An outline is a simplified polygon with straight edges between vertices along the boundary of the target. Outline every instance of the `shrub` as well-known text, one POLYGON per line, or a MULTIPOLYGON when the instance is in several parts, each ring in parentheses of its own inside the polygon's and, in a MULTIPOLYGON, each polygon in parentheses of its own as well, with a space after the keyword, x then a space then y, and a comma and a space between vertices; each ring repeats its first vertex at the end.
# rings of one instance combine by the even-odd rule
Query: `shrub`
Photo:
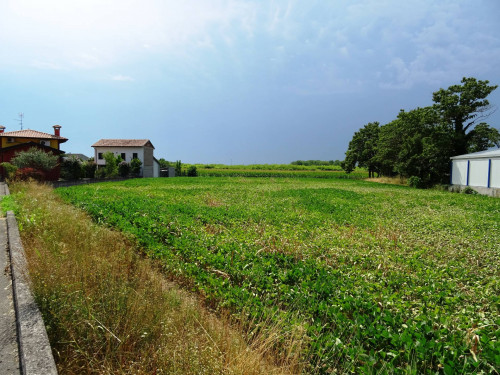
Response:
POLYGON ((98 168, 95 172, 95 178, 100 179, 104 179, 106 176, 106 172, 104 168, 98 168))
POLYGON ((408 184, 410 187, 417 188, 421 189, 425 187, 424 181, 419 177, 417 176, 411 176, 408 180, 408 184))
POLYGON ((48 153, 42 150, 33 147, 26 151, 16 153, 16 155, 11 161, 12 164, 19 168, 31 168, 47 172, 55 168, 58 164, 59 156, 54 155, 50 152, 48 153))
POLYGON ((196 177, 198 175, 196 166, 194 165, 193 165, 189 167, 187 172, 187 176, 192 177, 196 177))
POLYGON ((61 177, 66 180, 76 180, 81 178, 83 174, 83 170, 81 161, 77 157, 71 156, 62 162, 61 169, 61 177))
POLYGON ((135 158, 133 158, 130 163, 130 172, 135 176, 139 176, 142 164, 142 163, 139 159, 135 158))
POLYGON ((31 179, 38 181, 43 181, 45 180, 45 176, 44 172, 34 168, 27 167, 25 168, 20 168, 16 170, 15 175, 15 180, 20 181, 27 181, 31 179))
POLYGON ((182 176, 182 164, 180 160, 177 160, 175 166, 175 172, 176 176, 182 176))
POLYGON ((96 173, 97 165, 93 160, 88 160, 90 161, 87 161, 82 164, 83 176, 86 178, 94 178, 96 173))
POLYGON ((124 161, 123 161, 119 163, 118 168, 118 172, 121 177, 127 177, 129 174, 131 169, 130 164, 124 161))
POLYGON ((118 175, 118 161, 114 154, 111 152, 108 152, 104 153, 103 158, 104 158, 106 163, 104 167, 106 177, 110 178, 115 177, 118 175))
POLYGON ((15 174, 18 169, 18 167, 7 162, 2 162, 4 163, 0 163, 0 166, 4 168, 5 172, 5 176, 7 179, 11 179, 15 177, 15 174))
POLYGON ((462 193, 467 194, 473 195, 477 195, 478 193, 477 191, 468 186, 469 187, 464 188, 462 192, 462 193))

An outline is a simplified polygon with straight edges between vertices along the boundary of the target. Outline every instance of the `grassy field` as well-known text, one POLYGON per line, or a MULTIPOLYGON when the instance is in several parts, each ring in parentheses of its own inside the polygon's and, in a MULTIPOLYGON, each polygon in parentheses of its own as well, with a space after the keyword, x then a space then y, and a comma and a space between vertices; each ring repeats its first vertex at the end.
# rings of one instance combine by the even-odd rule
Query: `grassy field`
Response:
POLYGON ((145 258, 132 240, 123 234, 95 224, 83 211, 61 201, 51 188, 35 183, 11 184, 13 195, 3 198, 1 204, 3 210, 15 209, 28 262, 32 290, 43 316, 59 374, 232 374, 237 375, 256 374, 298 374, 302 367, 294 353, 277 356, 274 351, 281 332, 280 324, 274 324, 271 335, 264 336, 256 329, 248 331, 246 337, 241 334, 242 330, 227 317, 208 312, 200 299, 180 288, 162 272, 161 265, 145 258))
POLYGON ((234 178, 215 178, 142 179, 58 189, 61 197, 89 212, 94 219, 133 235, 150 256, 160 259, 166 271, 182 279, 216 308, 228 310, 245 322, 251 321, 263 333, 272 321, 284 322, 277 347, 289 348, 292 342, 309 362, 306 372, 403 373, 497 373, 500 362, 500 244, 500 200, 481 196, 474 196, 341 179, 234 178))

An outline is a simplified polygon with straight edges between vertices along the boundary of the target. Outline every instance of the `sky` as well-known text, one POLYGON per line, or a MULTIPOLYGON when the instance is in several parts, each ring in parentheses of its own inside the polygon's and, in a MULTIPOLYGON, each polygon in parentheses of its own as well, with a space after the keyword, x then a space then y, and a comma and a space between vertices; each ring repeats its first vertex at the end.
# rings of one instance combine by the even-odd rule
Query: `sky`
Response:
MULTIPOLYGON (((19 113, 24 113, 23 128, 52 133, 54 124, 62 125, 61 135, 69 139, 61 148, 67 152, 93 155, 92 144, 103 138, 150 139, 155 147, 155 157, 191 163, 251 164, 256 163, 288 163, 295 160, 342 160, 354 132, 369 122, 378 121, 382 124, 392 121, 401 109, 407 110, 432 104, 432 92, 460 82, 463 77, 473 77, 500 85, 500 4, 497 0, 404 0, 256 1, 236 0, 0 0, 0 123, 9 131, 20 129, 19 113)), ((488 97, 493 108, 500 106, 500 87, 488 97)), ((500 129, 500 110, 486 120, 491 125, 500 129)))

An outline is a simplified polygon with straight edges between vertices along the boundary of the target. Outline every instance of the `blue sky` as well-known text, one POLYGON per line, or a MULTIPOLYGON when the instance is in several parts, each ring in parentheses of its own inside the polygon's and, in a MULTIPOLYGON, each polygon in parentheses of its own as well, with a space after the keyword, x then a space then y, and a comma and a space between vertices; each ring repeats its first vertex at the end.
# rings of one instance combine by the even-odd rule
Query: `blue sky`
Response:
MULTIPOLYGON (((342 159, 354 131, 371 121, 386 123, 394 119, 400 109, 410 109, 431 104, 432 92, 459 82, 466 75, 500 84, 500 3, 496 0, 475 1, 376 0, 349 1, 137 0, 0 0, 0 121, 8 130, 19 130, 18 112, 24 112, 24 127, 52 133, 52 125, 61 124, 61 134, 70 139, 62 148, 68 152, 92 154, 91 144, 102 138, 149 138, 155 146, 155 157, 188 162, 239 164, 262 163, 285 163, 300 159, 342 159)), ((492 125, 500 129, 500 110, 487 120, 492 125)), ((492 105, 500 106, 499 88, 489 98, 492 105)))

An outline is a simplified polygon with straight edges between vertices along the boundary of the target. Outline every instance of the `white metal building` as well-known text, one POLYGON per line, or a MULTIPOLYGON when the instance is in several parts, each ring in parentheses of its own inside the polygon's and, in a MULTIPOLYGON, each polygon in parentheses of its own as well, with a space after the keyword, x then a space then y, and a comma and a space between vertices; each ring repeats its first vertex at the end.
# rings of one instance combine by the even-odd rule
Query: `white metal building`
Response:
POLYGON ((450 184, 460 188, 469 186, 481 193, 496 196, 500 196, 500 149, 473 153, 451 157, 451 171, 450 184))

